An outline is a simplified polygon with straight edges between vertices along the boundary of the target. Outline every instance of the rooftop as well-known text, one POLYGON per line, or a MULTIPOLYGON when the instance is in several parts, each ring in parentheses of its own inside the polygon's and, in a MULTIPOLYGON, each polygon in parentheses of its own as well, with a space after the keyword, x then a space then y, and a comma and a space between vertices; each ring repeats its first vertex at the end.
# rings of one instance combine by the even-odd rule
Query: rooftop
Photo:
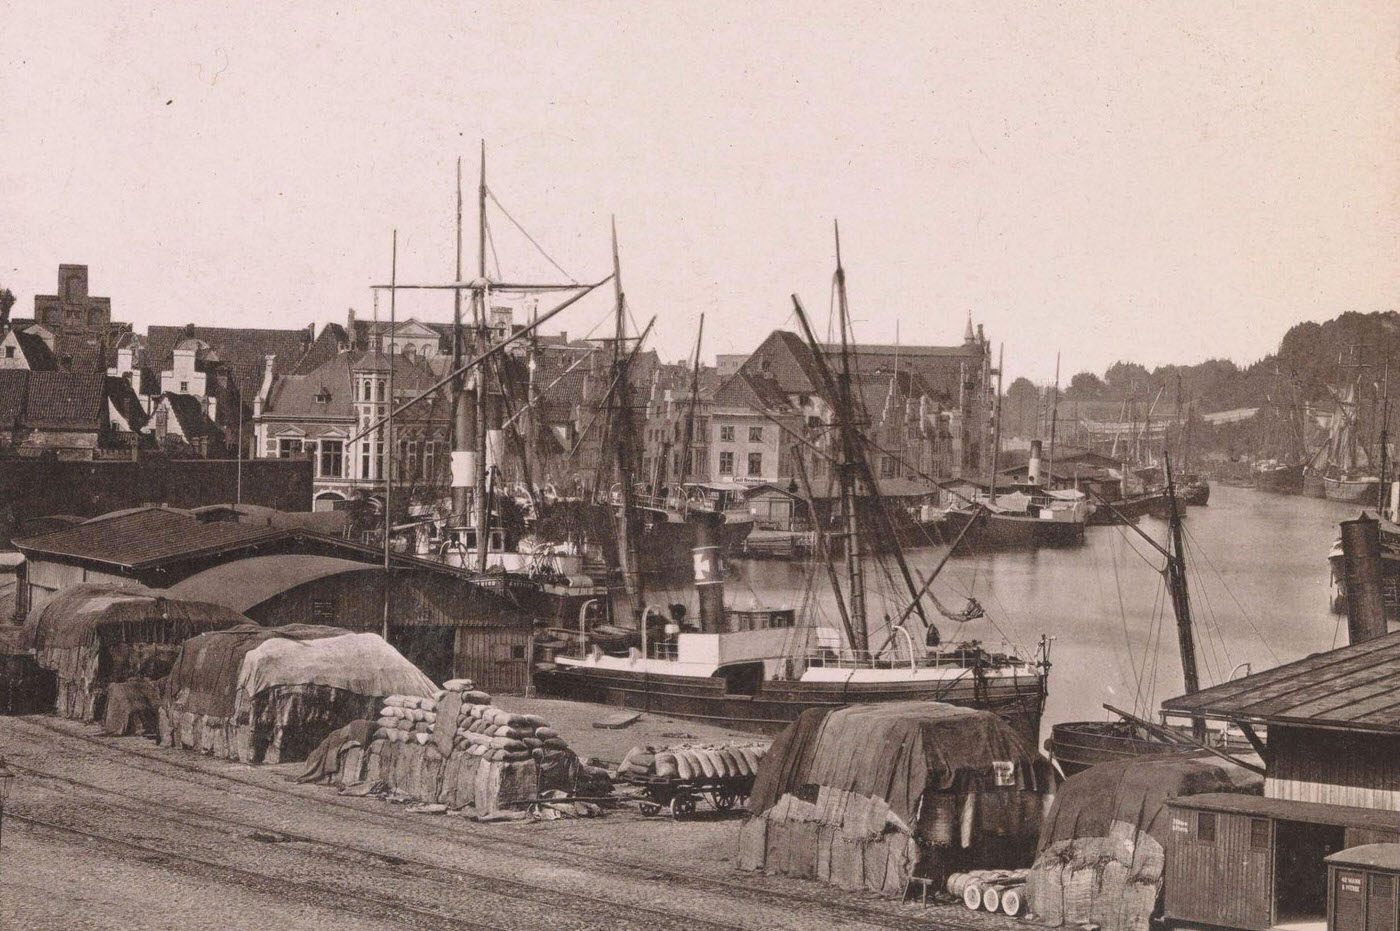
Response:
POLYGON ((1173 713, 1253 723, 1278 724, 1377 732, 1400 733, 1400 632, 1322 653, 1164 702, 1162 708, 1173 713))
POLYGON ((143 507, 103 515, 72 527, 40 536, 14 541, 14 545, 29 558, 37 556, 56 556, 104 564, 130 570, 152 568, 163 564, 274 538, 284 532, 275 528, 223 521, 203 522, 186 511, 160 507, 143 507))

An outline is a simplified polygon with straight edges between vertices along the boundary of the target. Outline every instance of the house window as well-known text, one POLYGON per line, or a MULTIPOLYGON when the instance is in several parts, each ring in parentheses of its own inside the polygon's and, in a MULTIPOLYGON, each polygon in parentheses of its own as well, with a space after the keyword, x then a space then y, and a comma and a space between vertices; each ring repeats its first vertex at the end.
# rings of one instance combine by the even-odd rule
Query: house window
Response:
POLYGON ((377 384, 378 401, 385 401, 386 381, 380 379, 377 384))
POLYGON ((189 385, 188 381, 181 381, 179 384, 179 393, 188 393, 189 389, 189 385))
POLYGON ((1197 812, 1197 826, 1196 839, 1201 843, 1214 844, 1216 833, 1216 814, 1207 812, 1197 812))
POLYGON ((324 439, 320 441, 319 471, 320 477, 339 478, 343 476, 343 442, 339 440, 328 440, 324 439))
POLYGON ((367 440, 361 443, 361 460, 360 479, 371 479, 371 443, 367 440))
POLYGON ((435 475, 435 462, 437 441, 429 440, 424 442, 424 476, 428 481, 432 481, 435 475))
POLYGON ((1250 849, 1257 850, 1267 850, 1270 846, 1270 825, 1268 819, 1255 818, 1250 820, 1250 849))
POLYGON ((881 457, 881 474, 882 478, 894 478, 897 474, 897 465, 895 457, 886 455, 881 457))
POLYGON ((748 429, 748 439, 750 443, 759 443, 763 442, 763 426, 750 426, 748 429))
POLYGON ((731 425, 720 426, 720 442, 733 442, 735 439, 735 426, 731 425))
POLYGON ((331 394, 327 389, 322 388, 315 397, 315 401, 319 404, 328 404, 331 399, 331 394))
POLYGON ((278 446, 278 454, 279 458, 293 458, 301 455, 303 447, 303 441, 299 438, 288 438, 284 437, 279 439, 278 446))
POLYGON ((5 356, 7 359, 11 359, 15 358, 15 347, 11 346, 7 346, 5 349, 5 356))
POLYGON ((749 476, 757 476, 762 474, 762 453, 749 453, 747 463, 749 476))
POLYGON ((734 470, 734 453, 725 451, 719 453, 719 474, 724 475, 732 475, 734 470))

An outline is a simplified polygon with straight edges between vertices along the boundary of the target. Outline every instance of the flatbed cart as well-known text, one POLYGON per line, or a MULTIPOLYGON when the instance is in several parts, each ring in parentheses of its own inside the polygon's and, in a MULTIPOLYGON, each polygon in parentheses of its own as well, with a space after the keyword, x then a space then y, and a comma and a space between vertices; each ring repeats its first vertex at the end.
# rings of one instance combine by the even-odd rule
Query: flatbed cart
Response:
POLYGON ((753 787, 755 776, 705 777, 687 780, 676 777, 643 776, 627 774, 618 776, 618 780, 642 790, 638 802, 640 813, 650 818, 667 809, 675 819, 695 814, 697 802, 703 797, 716 811, 724 812, 746 803, 753 787))

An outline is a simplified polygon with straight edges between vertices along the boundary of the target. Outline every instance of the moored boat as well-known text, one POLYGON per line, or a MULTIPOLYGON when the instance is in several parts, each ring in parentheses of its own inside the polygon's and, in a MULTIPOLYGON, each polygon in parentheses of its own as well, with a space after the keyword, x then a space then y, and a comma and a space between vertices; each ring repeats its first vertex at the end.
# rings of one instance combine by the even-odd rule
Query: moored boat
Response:
POLYGON ((1256 462, 1251 472, 1254 486, 1257 490, 1279 494, 1300 494, 1303 489, 1303 466, 1274 459, 1267 459, 1256 462))
POLYGON ((1348 503, 1367 503, 1375 501, 1380 485, 1380 478, 1375 475, 1347 474, 1349 475, 1327 475, 1323 477, 1325 497, 1331 500, 1348 503))

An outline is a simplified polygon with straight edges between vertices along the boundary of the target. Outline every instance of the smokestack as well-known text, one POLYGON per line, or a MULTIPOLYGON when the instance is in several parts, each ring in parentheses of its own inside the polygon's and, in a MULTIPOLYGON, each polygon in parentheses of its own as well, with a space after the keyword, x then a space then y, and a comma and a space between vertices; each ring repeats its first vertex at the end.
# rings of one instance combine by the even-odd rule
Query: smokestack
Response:
POLYGON ((1036 439, 1031 441, 1030 457, 1028 467, 1028 483, 1033 486, 1041 485, 1042 469, 1042 440, 1036 439))
POLYGON ((1347 604, 1349 642, 1354 644, 1385 635, 1387 630, 1381 582, 1381 566, 1378 521, 1363 513, 1358 519, 1341 522, 1344 580, 1347 604))
POLYGON ((694 581, 699 599, 699 609, 701 633, 721 633, 725 627, 724 592, 724 577, 718 542, 718 525, 722 519, 722 514, 702 514, 692 516, 696 530, 696 545, 693 550, 694 581))

